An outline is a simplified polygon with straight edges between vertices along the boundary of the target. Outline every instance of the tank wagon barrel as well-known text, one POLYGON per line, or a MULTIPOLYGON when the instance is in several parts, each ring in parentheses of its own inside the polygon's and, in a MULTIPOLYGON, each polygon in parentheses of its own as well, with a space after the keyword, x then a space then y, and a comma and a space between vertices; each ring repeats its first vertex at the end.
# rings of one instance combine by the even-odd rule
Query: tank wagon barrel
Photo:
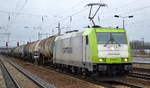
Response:
POLYGON ((45 39, 41 40, 39 40, 31 43, 25 44, 27 45, 22 45, 14 48, 13 50, 12 48, 12 53, 13 53, 15 57, 23 57, 25 59, 29 59, 27 60, 33 61, 38 60, 37 62, 43 63, 47 61, 47 62, 50 61, 52 62, 53 53, 54 41, 56 37, 57 36, 52 36, 45 39))
POLYGON ((24 53, 25 57, 28 56, 29 52, 29 48, 30 44, 28 44, 24 46, 24 53))
POLYGON ((50 37, 40 41, 39 45, 39 49, 40 57, 44 58, 42 59, 46 58, 46 60, 51 61, 52 61, 53 53, 54 41, 56 37, 57 36, 52 36, 50 37))

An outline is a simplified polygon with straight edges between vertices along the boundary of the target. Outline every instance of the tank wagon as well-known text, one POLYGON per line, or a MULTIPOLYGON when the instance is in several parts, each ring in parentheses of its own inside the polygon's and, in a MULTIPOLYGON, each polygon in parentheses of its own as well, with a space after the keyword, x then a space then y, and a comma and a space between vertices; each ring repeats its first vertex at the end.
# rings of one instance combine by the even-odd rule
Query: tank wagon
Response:
POLYGON ((37 62, 41 64, 42 63, 43 64, 48 62, 52 62, 53 60, 53 53, 54 41, 56 37, 57 36, 51 36, 51 37, 44 39, 39 42, 38 47, 39 49, 35 52, 35 56, 34 56, 36 61, 37 59, 38 61, 37 62))
MULTIPOLYGON (((123 29, 103 28, 87 28, 85 31, 81 32, 74 32, 61 35, 57 36, 52 36, 48 38, 31 43, 23 46, 17 47, 13 51, 17 50, 20 56, 27 56, 29 60, 30 59, 36 63, 43 64, 47 63, 48 62, 54 66, 63 70, 67 69, 68 70, 72 72, 84 74, 86 74, 107 75, 105 74, 116 76, 121 74, 122 75, 127 75, 130 70, 132 70, 132 65, 131 60, 132 62, 130 46, 127 38, 126 31, 123 29), (23 51, 25 52, 23 53, 19 53, 23 51)), ((17 52, 14 53, 17 54, 17 52)))

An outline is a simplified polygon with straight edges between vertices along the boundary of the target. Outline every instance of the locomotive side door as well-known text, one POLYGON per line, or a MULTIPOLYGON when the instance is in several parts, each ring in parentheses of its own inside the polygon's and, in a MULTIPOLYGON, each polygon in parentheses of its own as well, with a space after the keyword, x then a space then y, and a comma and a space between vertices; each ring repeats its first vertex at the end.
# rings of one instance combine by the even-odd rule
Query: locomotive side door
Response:
POLYGON ((83 63, 85 66, 88 59, 88 49, 89 45, 88 36, 84 36, 83 39, 83 63))

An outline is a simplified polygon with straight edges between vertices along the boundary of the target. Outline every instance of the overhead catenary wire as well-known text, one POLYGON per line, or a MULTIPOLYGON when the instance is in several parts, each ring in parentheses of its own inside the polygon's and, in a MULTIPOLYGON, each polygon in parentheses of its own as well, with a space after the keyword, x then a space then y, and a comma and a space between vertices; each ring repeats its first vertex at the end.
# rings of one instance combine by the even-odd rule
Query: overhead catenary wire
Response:
MULTIPOLYGON (((143 10, 150 7, 150 5, 146 6, 138 8, 133 9, 129 8, 131 9, 121 10, 118 15, 132 14, 139 11, 143 10)), ((127 6, 132 5, 136 3, 139 3, 138 0, 133 0, 135 1, 132 1, 128 3, 118 7, 113 8, 112 7, 110 12, 110 10, 108 11, 104 11, 105 14, 109 13, 112 13, 113 10, 114 12, 117 8, 117 11, 120 7, 121 9, 124 8, 124 5, 127 9, 127 6)), ((105 17, 108 17, 112 16, 112 14, 108 14, 107 16, 105 15, 105 17)))
MULTIPOLYGON (((59 17, 62 18, 58 21, 61 22, 62 22, 68 19, 69 18, 70 20, 70 16, 72 20, 72 16, 79 14, 85 11, 85 9, 81 9, 81 10, 76 12, 64 17, 59 17)), ((42 21, 39 25, 42 29, 42 25, 44 25, 44 23, 43 19, 44 19, 42 15, 42 21)), ((58 16, 53 16, 54 18, 58 16)))
POLYGON ((16 20, 20 13, 26 5, 28 1, 29 0, 25 0, 25 1, 22 6, 16 14, 16 17, 15 15, 14 19, 11 20, 7 27, 8 29, 10 25, 16 20))
POLYGON ((128 23, 131 23, 131 25, 136 25, 143 24, 141 25, 145 24, 143 25, 149 25, 144 23, 147 22, 147 23, 150 22, 150 19, 145 19, 143 20, 139 20, 132 22, 129 21, 128 23))
MULTIPOLYGON (((127 7, 136 3, 138 3, 139 0, 135 0, 124 4, 120 6, 111 8, 111 10, 115 11, 113 10, 117 9, 122 8, 120 9, 125 8, 129 8, 127 7)), ((109 6, 108 5, 108 7, 109 7, 109 6)), ((109 12, 109 11, 108 10, 108 12, 109 12)))
MULTIPOLYGON (((68 17, 73 16, 79 14, 80 14, 80 12, 84 11, 85 8, 86 10, 85 6, 83 10, 81 8, 81 10, 74 13, 70 15, 64 16, 63 16, 64 18, 63 17, 63 21, 65 17, 66 20, 68 17)), ((79 3, 82 2, 82 3, 87 0, 81 0, 79 3)), ((78 5, 78 3, 74 6, 70 7, 72 8, 77 6, 76 5, 78 5)), ((101 0, 99 1, 102 2, 101 0)))
MULTIPOLYGON (((0 10, 0 13, 3 13, 8 15, 9 21, 11 21, 12 24, 13 20, 15 20, 14 18, 12 21, 12 17, 10 20, 11 15, 9 14, 17 14, 25 16, 25 15, 34 16, 41 17, 43 18, 42 21, 43 22, 45 22, 43 20, 45 19, 42 17, 48 17, 49 18, 50 17, 54 17, 56 16, 49 15, 35 14, 31 13, 17 12, 12 12, 0 10)), ((66 19, 71 16, 73 16, 79 14, 86 9, 82 9, 84 10, 81 10, 72 14, 65 17, 61 20, 61 21, 66 19)), ((41 24, 39 25, 43 25, 43 23, 39 23, 41 24)), ((10 25, 10 24, 9 23, 9 25, 10 25)))
MULTIPOLYGON (((137 12, 139 12, 145 9, 150 8, 150 5, 146 5, 148 6, 139 7, 141 8, 137 8, 130 10, 132 9, 129 9, 124 12, 122 12, 119 14, 117 15, 123 15, 128 14, 137 15, 135 16, 139 15, 134 13, 137 12)), ((113 15, 111 14, 112 15, 106 16, 104 17, 108 20, 108 18, 109 17, 113 15), (106 17, 107 17, 107 18, 106 18, 106 17)), ((109 18, 109 19, 113 19, 111 18, 109 18)), ((105 14, 106 14, 106 13, 105 12, 105 14)), ((104 19, 103 18, 103 20, 104 20, 104 19)))
MULTIPOLYGON (((19 12, 19 16, 20 15, 26 16, 24 15, 31 16, 36 16, 34 17, 38 16, 36 17, 42 16, 49 17, 53 17, 47 14, 35 14, 31 13, 19 12)), ((6 11, 0 10, 0 13, 3 13, 8 15, 9 14, 17 14, 18 12, 11 11, 13 12, 9 11, 6 11)))
POLYGON ((145 9, 150 8, 150 5, 146 6, 140 8, 137 8, 133 10, 121 13, 121 15, 124 14, 129 14, 140 11, 145 9))
MULTIPOLYGON (((25 15, 38 16, 44 16, 42 15, 38 14, 40 15, 36 14, 32 14, 28 13, 30 14, 26 13, 20 13, 22 12, 18 13, 21 15, 25 15)), ((60 21, 68 19, 68 17, 72 16, 72 14, 65 17, 61 17, 64 18, 60 21)), ((134 0, 136 1, 138 0, 134 0)), ((78 12, 77 14, 79 14, 78 12)), ((15 12, 15 14, 16 14, 16 13, 15 12)), ((76 13, 75 14, 76 16, 76 13)), ((73 16, 74 16, 74 15, 73 14, 73 16)))
POLYGON ((59 20, 59 21, 63 22, 62 21, 66 20, 71 16, 72 17, 78 14, 80 14, 86 11, 86 8, 84 8, 80 10, 67 16, 61 18, 63 19, 59 20))
POLYGON ((76 10, 78 8, 82 8, 78 5, 84 4, 82 3, 87 2, 87 0, 79 0, 79 1, 69 8, 65 10, 60 13, 56 13, 59 14, 66 13, 62 15, 63 17, 68 15, 65 14, 67 13, 70 13, 70 9, 71 11, 75 8, 76 10))
MULTIPOLYGON (((68 18, 78 14, 82 14, 80 13, 84 11, 84 13, 87 9, 85 7, 85 11, 84 9, 72 14, 67 16, 59 21, 64 21, 68 19, 68 18)), ((98 10, 96 10, 96 12, 97 14, 98 10)), ((96 15, 95 13, 93 17, 96 15)), ((101 7, 97 8, 99 9, 101 7)), ((100 2, 101 2, 101 1, 100 0, 100 2)))
MULTIPOLYGON (((21 15, 25 15, 38 16, 44 16, 42 14, 38 14, 28 13, 16 12, 12 12, 4 11, 0 10, 0 12, 8 14, 15 14, 19 13, 21 15)), ((134 2, 138 0, 136 0, 128 3, 133 3, 134 2)), ((83 2, 82 0, 80 1, 83 2)), ((47 16, 46 14, 45 16, 47 16)), ((122 5, 122 7, 123 7, 123 6, 122 5)), ((114 9, 115 9, 115 8, 114 7, 114 9)))
POLYGON ((18 11, 16 10, 19 8, 20 0, 17 0, 16 5, 14 10, 18 11))

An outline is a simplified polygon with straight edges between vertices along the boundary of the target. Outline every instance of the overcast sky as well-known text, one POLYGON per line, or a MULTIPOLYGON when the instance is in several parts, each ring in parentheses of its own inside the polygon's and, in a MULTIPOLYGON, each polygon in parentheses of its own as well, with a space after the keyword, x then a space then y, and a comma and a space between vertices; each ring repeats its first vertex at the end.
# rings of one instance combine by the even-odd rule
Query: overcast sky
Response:
MULTIPOLYGON (((18 41, 22 44, 27 42, 28 41, 34 41, 38 39, 38 32, 41 33, 55 34, 58 32, 56 28, 57 27, 57 23, 60 22, 61 23, 62 33, 66 31, 77 29, 81 31, 85 29, 83 28, 90 24, 88 17, 89 8, 85 6, 86 4, 91 3, 99 2, 100 0, 5 0, 0 0, 0 33, 11 33, 10 38, 9 45, 13 46, 17 44, 15 43, 18 41), (70 24, 70 16, 72 16, 72 21, 70 24)), ((98 14, 95 18, 95 22, 103 27, 115 27, 117 26, 122 27, 122 19, 120 18, 114 18, 113 16, 116 14, 122 16, 128 16, 132 15, 135 17, 130 19, 125 19, 125 27, 129 36, 130 41, 131 40, 141 40, 143 37, 145 41, 149 41, 150 42, 149 38, 150 36, 150 1, 148 0, 101 0, 103 3, 105 3, 109 6, 101 8, 98 14), (98 17, 99 15, 100 20, 99 22, 98 17)), ((5 42, 7 41, 7 37, 8 36, 0 34, 0 46, 5 46, 5 42)), ((43 38, 48 36, 42 36, 43 38)))

